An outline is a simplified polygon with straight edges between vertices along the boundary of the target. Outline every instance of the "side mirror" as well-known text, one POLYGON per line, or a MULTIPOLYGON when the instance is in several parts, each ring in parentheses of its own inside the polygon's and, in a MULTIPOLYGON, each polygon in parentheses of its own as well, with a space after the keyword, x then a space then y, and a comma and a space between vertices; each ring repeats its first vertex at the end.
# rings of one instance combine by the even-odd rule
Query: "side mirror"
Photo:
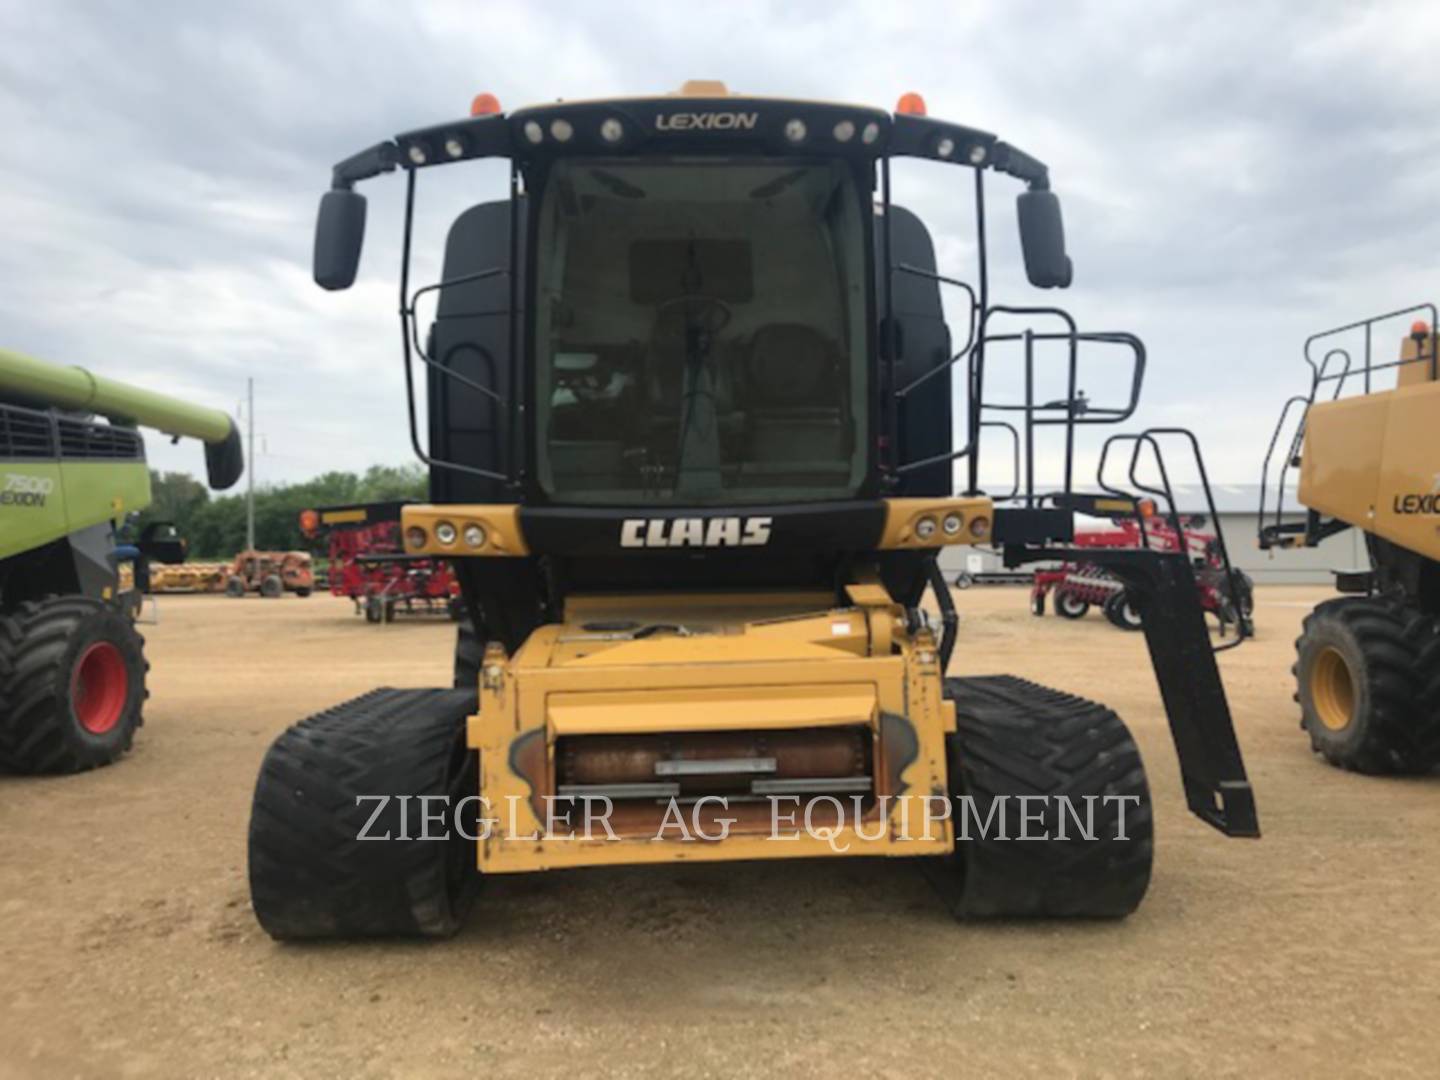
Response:
POLYGON ((366 213, 366 198, 353 190, 338 189, 327 192, 321 199, 318 213, 313 258, 313 276, 316 283, 326 290, 342 290, 351 286, 355 279, 364 237, 366 213))
POLYGON ((179 534, 175 524, 168 522, 151 522, 142 532, 136 546, 143 557, 169 565, 176 565, 185 562, 188 550, 188 544, 179 534))
POLYGON ((1066 288, 1071 284, 1073 273, 1072 263, 1066 252, 1063 222, 1058 197, 1050 190, 1032 190, 1021 193, 1016 200, 1022 250, 1028 279, 1032 285, 1041 288, 1066 288))

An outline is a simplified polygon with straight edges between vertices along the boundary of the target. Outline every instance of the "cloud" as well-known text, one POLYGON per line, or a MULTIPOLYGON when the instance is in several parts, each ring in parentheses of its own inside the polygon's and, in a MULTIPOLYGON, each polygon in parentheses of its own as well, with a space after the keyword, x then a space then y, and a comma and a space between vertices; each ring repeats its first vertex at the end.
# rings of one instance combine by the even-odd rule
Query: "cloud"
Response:
MULTIPOLYGON (((1299 344, 1311 330, 1424 298, 1440 226, 1434 206, 1440 163, 1433 119, 1440 104, 1440 11, 1428 5, 1111 3, 626 5, 457 3, 40 5, 0 0, 0 208, 0 337, 9 346, 232 409, 253 374, 268 453, 256 463, 261 481, 409 459, 395 313, 400 184, 392 177, 369 186, 371 233, 360 285, 347 294, 323 294, 308 282, 312 215, 333 161, 396 132, 463 114, 472 94, 491 89, 509 107, 552 99, 664 92, 690 77, 717 77, 746 92, 891 104, 902 90, 922 90, 933 113, 994 131, 1049 162, 1065 208, 1078 279, 1063 301, 1087 328, 1135 330, 1149 345, 1150 379, 1141 420, 1185 420, 1200 429, 1218 476, 1253 482, 1280 401, 1303 386, 1299 344)), ((946 269, 970 276, 974 250, 967 184, 955 170, 910 162, 897 170, 897 196, 929 219, 946 269)), ((446 220, 478 193, 499 193, 504 173, 490 165, 463 177, 425 178, 417 274, 432 275, 446 220)), ((990 184, 995 296, 1021 303, 1056 300, 1025 288, 1019 271, 1010 186, 990 184)), ((154 461, 199 472, 199 450, 150 440, 154 461)))

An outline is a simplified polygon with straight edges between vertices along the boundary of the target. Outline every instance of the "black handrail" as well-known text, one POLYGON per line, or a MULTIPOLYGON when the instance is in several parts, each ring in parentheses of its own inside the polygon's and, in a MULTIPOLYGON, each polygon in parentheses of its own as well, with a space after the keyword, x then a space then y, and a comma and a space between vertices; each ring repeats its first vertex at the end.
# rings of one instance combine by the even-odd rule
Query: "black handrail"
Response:
MULTIPOLYGON (((1231 560, 1198 439, 1190 429, 1178 427, 1152 427, 1138 433, 1112 435, 1104 444, 1097 472, 1098 485, 1109 493, 1125 497, 1127 493, 1106 483, 1104 475, 1111 445, 1122 442, 1134 442, 1128 473, 1128 478, 1133 489, 1165 500, 1169 510, 1168 516, 1182 555, 1189 557, 1188 540, 1175 497, 1159 438, 1164 437, 1182 438, 1187 442, 1197 470, 1209 515, 1215 531, 1217 549, 1234 604, 1238 632, 1236 640, 1213 647, 1216 652, 1236 647, 1253 634, 1253 627, 1239 607, 1241 594, 1239 574, 1231 560), (1159 488, 1142 482, 1138 475, 1141 451, 1147 445, 1153 453, 1161 484, 1159 488)), ((1136 506, 1136 518, 1140 525, 1142 545, 1148 545, 1144 528, 1144 516, 1136 506)))
POLYGON ((1303 449, 1309 410, 1315 405, 1325 384, 1335 383, 1329 401, 1339 400, 1350 377, 1355 374, 1353 357, 1349 349, 1341 345, 1328 348, 1317 364, 1314 353, 1320 343, 1337 336, 1359 330, 1363 331, 1363 394, 1372 393, 1374 373, 1429 361, 1431 379, 1438 378, 1436 351, 1432 346, 1427 356, 1423 341, 1414 358, 1376 364, 1373 358, 1374 328, 1381 323, 1409 315, 1423 314, 1428 316, 1428 340, 1432 341, 1437 327, 1437 306, 1426 302, 1356 321, 1311 335, 1305 341, 1301 357, 1310 369, 1311 383, 1308 394, 1287 399, 1277 420, 1262 466, 1257 527, 1262 548, 1269 548, 1282 532, 1300 533, 1300 528, 1286 529, 1284 524, 1285 500, 1289 473, 1296 465, 1303 449), (1273 524, 1267 524, 1269 485, 1274 455, 1292 408, 1298 403, 1302 408, 1276 482, 1273 524), (1331 371, 1331 360, 1337 356, 1344 359, 1339 371, 1331 371))

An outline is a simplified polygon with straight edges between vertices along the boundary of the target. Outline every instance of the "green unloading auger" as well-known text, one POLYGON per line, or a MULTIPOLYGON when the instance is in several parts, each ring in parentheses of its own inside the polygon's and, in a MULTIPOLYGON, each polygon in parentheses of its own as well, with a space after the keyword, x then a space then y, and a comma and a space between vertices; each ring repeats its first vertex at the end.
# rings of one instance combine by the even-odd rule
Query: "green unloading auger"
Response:
POLYGON ((195 438, 205 443, 209 487, 219 490, 231 487, 243 473, 243 451, 239 432, 229 414, 101 376, 79 367, 56 365, 0 347, 0 400, 10 399, 39 408, 57 408, 101 415, 118 424, 150 427, 169 435, 195 438))

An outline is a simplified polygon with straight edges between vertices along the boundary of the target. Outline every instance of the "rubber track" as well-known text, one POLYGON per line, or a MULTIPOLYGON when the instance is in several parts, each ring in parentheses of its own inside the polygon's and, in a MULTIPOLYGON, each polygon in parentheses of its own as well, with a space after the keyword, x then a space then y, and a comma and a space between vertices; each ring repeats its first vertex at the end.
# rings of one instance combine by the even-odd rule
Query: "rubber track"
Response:
POLYGON ((1145 894, 1150 877, 1153 848, 1153 820, 1147 782, 1138 749, 1121 719, 1112 711, 1094 702, 1010 676, 946 679, 945 692, 956 704, 957 732, 949 741, 950 794, 971 796, 974 806, 967 840, 958 836, 948 899, 961 917, 1122 917, 1135 909, 1145 894), (1086 796, 1095 796, 1093 839, 1084 839, 1071 817, 1065 819, 1066 840, 1057 839, 1062 808, 1056 796, 1068 797, 1084 821, 1086 796), (981 838, 981 827, 999 796, 1008 796, 1006 838, 981 838), (1029 835, 1050 834, 1050 839, 1019 840, 1019 796, 1047 796, 1043 803, 1033 803, 1029 835), (1119 839, 1121 803, 1102 800, 1104 796, 1132 796, 1123 803, 1125 840, 1119 839))
MULTIPOLYGON (((478 882, 472 840, 399 839, 420 834, 420 804, 413 797, 404 807, 393 797, 376 821, 367 826, 377 801, 356 802, 359 795, 444 795, 452 781, 466 716, 475 710, 474 691, 380 689, 299 722, 281 735, 266 754, 255 789, 249 835, 249 872, 253 906, 263 929, 278 939, 450 935, 458 928, 478 882), (457 876, 453 862, 458 853, 470 869, 457 876), (392 840, 360 840, 362 833, 392 840)), ((435 834, 454 825, 448 812, 443 823, 430 825, 435 834)), ((462 794, 478 794, 477 782, 462 794)))

